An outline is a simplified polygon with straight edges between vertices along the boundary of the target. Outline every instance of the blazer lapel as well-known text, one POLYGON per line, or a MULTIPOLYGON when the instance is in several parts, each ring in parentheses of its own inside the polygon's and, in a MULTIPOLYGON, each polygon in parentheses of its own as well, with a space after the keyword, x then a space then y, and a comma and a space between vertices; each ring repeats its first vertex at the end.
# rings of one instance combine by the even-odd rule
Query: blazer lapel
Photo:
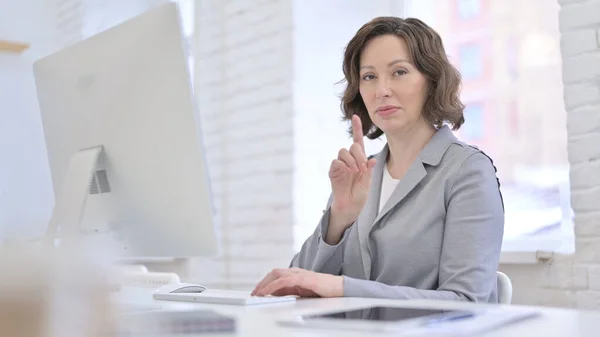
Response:
POLYGON ((388 153, 388 146, 385 145, 381 152, 374 157, 376 160, 376 164, 373 170, 373 174, 370 189, 369 189, 367 201, 357 220, 358 228, 358 232, 362 261, 364 273, 367 280, 370 274, 371 266, 371 257, 369 247, 369 234, 372 226, 378 214, 382 179, 388 153))
POLYGON ((371 231, 378 222, 398 204, 426 177, 427 173, 424 165, 436 166, 440 163, 443 156, 448 148, 456 139, 450 130, 446 125, 439 129, 412 164, 380 212, 379 208, 382 179, 389 151, 387 143, 380 153, 375 156, 377 162, 374 168, 372 180, 367 202, 357 220, 358 232, 362 261, 365 279, 370 279, 371 269, 371 255, 369 245, 369 236, 371 231))

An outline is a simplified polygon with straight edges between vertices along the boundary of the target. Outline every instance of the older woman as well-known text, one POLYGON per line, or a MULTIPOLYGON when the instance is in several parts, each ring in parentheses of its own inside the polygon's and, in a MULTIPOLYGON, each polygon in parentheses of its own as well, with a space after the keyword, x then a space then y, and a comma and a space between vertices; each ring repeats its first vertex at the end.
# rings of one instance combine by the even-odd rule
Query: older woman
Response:
POLYGON ((504 216, 503 204, 493 163, 482 151, 458 141, 451 131, 459 129, 463 123, 463 106, 459 99, 460 74, 448 61, 440 36, 431 28, 418 19, 403 19, 395 17, 379 17, 361 27, 346 47, 343 68, 347 84, 341 105, 345 118, 352 121, 353 144, 347 149, 342 149, 332 163, 329 174, 332 193, 320 223, 291 262, 291 269, 274 269, 254 288, 253 295, 274 295, 376 297, 400 299, 429 299, 498 302, 496 276, 503 234, 504 216), (363 135, 373 140, 385 134, 387 143, 380 153, 370 158, 365 155, 363 135))

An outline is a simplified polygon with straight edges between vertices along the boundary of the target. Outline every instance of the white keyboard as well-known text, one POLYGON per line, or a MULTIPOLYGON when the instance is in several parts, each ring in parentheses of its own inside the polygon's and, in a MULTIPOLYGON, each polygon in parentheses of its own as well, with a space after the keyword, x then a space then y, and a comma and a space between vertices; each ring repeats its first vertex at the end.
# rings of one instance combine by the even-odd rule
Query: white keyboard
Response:
POLYGON ((155 293, 154 298, 158 300, 179 301, 218 304, 241 305, 253 305, 279 303, 292 302, 296 302, 296 297, 292 296, 280 296, 282 297, 272 296, 261 297, 259 296, 251 296, 249 291, 225 290, 207 289, 199 293, 155 293))

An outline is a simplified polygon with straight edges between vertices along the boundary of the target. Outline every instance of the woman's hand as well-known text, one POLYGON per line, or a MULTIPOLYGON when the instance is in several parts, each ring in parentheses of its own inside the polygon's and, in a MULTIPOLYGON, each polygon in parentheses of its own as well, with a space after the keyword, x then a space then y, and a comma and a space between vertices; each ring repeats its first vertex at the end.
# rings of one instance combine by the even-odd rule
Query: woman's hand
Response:
POLYGON ((339 297, 343 296, 343 277, 328 274, 318 273, 298 268, 291 268, 287 269, 275 269, 266 275, 264 279, 259 282, 251 294, 253 296, 264 296, 268 295, 279 296, 294 295, 302 297, 339 297))
POLYGON ((338 154, 338 158, 333 161, 330 167, 329 176, 331 182, 333 198, 331 208, 331 217, 326 242, 330 244, 335 244, 340 238, 344 230, 354 222, 362 210, 366 202, 371 183, 372 171, 375 164, 375 158, 367 159, 364 146, 361 119, 355 114, 352 119, 353 143, 349 149, 341 149, 338 154))

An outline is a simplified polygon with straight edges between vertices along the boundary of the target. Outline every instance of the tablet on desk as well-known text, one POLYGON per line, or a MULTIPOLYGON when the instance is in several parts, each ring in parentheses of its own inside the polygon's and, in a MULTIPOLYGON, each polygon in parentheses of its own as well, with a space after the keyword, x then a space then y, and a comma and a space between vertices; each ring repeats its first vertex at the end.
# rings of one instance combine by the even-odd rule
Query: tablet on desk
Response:
POLYGON ((468 319, 472 319, 477 313, 473 311, 442 309, 417 308, 405 307, 379 306, 372 306, 364 308, 317 314, 302 315, 281 323, 311 327, 342 329, 350 329, 384 331, 395 331, 409 329, 413 327, 432 326, 446 321, 468 319))
POLYGON ((282 325, 313 328, 336 329, 346 329, 385 332, 394 332, 414 336, 439 336, 470 335, 486 331, 537 316, 538 312, 534 310, 518 308, 493 308, 487 307, 483 309, 477 308, 465 310, 461 309, 443 309, 423 307, 379 306, 370 306, 362 308, 297 316, 277 321, 282 325))
POLYGON ((340 319, 349 320, 391 322, 398 322, 417 319, 418 318, 426 318, 431 321, 447 317, 460 318, 468 318, 475 314, 469 311, 447 310, 423 308, 399 307, 376 306, 372 307, 324 314, 308 315, 302 317, 306 320, 317 319, 331 319, 338 320, 340 319))

